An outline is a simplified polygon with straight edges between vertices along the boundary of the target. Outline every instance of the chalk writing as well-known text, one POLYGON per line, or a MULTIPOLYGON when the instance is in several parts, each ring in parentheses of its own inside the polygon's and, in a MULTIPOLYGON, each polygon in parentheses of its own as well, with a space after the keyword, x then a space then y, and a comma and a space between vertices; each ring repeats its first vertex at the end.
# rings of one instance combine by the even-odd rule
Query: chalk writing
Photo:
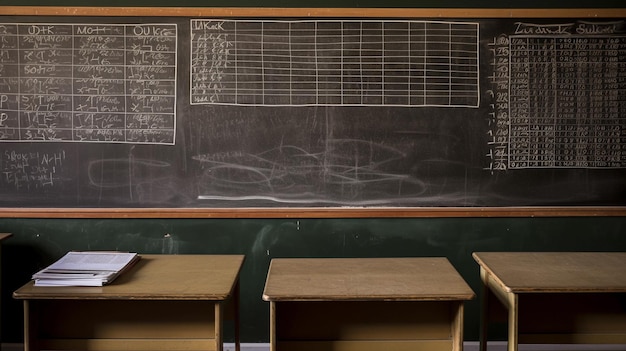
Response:
POLYGON ((509 108, 508 99, 510 75, 509 62, 509 40, 508 36, 502 35, 493 40, 489 45, 492 73, 488 78, 492 88, 488 91, 489 97, 489 104, 488 127, 487 131, 488 135, 489 152, 487 156, 489 161, 489 170, 494 171, 502 171, 507 169, 508 163, 507 153, 508 143, 507 136, 509 132, 508 127, 509 120, 508 115, 509 108))
POLYGON ((0 141, 47 141, 104 142, 175 144, 177 32, 175 24, 35 24, 22 23, 18 24, 0 24, 0 141))
MULTIPOLYGON (((493 45, 493 60, 508 60, 506 64, 494 64, 492 84, 496 89, 498 95, 493 97, 494 114, 500 117, 493 120, 493 145, 506 145, 508 162, 502 169, 543 168, 626 168, 626 37, 618 33, 624 21, 605 23, 591 23, 587 22, 541 25, 518 22, 515 26, 515 34, 498 39, 502 45, 493 45), (508 82, 507 89, 503 89, 502 81, 508 82)), ((493 147, 493 151, 499 158, 498 164, 502 164, 503 149, 493 147)))
POLYGON ((4 150, 0 156, 0 184, 13 188, 19 191, 25 191, 50 188, 60 181, 59 176, 62 172, 66 157, 65 151, 47 152, 25 152, 13 150, 4 150))
POLYGON ((288 106, 314 105, 389 106, 444 106, 479 107, 478 60, 478 23, 421 21, 273 21, 193 19, 191 23, 191 104, 206 104, 288 106))

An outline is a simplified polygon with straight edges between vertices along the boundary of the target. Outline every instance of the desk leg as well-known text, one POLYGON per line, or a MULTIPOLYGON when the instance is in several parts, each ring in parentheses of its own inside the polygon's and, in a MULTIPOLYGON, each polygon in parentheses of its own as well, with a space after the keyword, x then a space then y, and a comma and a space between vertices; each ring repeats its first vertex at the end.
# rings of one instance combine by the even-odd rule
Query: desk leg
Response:
POLYGON ((24 312, 24 351, 39 351, 38 338, 38 318, 34 317, 36 301, 31 302, 28 300, 24 300, 23 304, 24 312))
POLYGON ((234 309, 234 323, 235 351, 241 351, 240 346, 240 285, 238 280, 235 286, 233 297, 234 309))
POLYGON ((489 278, 485 276, 488 274, 481 266, 480 271, 482 285, 481 296, 481 309, 480 318, 479 347, 479 351, 487 351, 488 324, 489 322, 488 316, 489 310, 489 295, 490 293, 489 288, 486 283, 486 279, 489 278))
POLYGON ((216 351, 223 351, 223 319, 222 302, 218 301, 215 304, 214 311, 215 335, 216 351))
POLYGON ((519 318, 518 309, 518 305, 519 301, 518 299, 518 295, 513 293, 508 293, 507 296, 509 309, 508 307, 508 351, 518 351, 518 316, 519 318))
POLYGON ((276 304, 274 301, 270 301, 270 336, 270 351, 276 351, 277 348, 276 344, 277 340, 276 327, 276 304))
POLYGON ((452 338, 453 336, 452 349, 454 351, 463 351, 463 335, 464 305, 464 301, 451 302, 455 312, 453 316, 452 323, 452 338))

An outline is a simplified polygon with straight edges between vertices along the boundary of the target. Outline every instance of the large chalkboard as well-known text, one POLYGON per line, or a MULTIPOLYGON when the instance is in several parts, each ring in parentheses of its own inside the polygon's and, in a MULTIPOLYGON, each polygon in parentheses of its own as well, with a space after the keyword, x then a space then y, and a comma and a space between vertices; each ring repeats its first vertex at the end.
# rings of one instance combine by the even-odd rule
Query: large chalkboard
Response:
POLYGON ((501 16, 423 17, 407 12, 364 11, 368 16, 314 16, 295 10, 279 17, 232 13, 226 16, 167 15, 167 10, 150 17, 132 15, 82 16, 0 16, 0 207, 132 208, 383 207, 626 206, 626 13, 622 11, 591 11, 587 17, 569 17, 562 11, 523 12, 527 17, 501 16))

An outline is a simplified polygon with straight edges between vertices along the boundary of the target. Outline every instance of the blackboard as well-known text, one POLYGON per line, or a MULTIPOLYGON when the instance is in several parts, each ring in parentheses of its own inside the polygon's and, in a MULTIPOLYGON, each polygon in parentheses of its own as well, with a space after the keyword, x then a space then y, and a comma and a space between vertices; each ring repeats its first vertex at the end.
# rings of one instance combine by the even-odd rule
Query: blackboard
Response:
POLYGON ((7 208, 287 208, 402 207, 625 206, 626 200, 626 14, 622 11, 523 11, 511 17, 511 10, 429 17, 418 11, 358 10, 358 14, 320 11, 318 17, 300 9, 275 16, 272 11, 230 10, 229 15, 213 16, 163 9, 147 17, 115 10, 104 16, 74 15, 0 16, 0 206, 7 208))

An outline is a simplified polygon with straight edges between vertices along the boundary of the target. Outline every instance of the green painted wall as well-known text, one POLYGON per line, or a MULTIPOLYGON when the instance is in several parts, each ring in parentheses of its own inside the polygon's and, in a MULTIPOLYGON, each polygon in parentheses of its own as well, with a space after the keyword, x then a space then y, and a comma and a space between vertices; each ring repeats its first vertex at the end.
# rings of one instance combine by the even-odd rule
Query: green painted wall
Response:
MULTIPOLYGON (((119 219, 0 219, 0 232, 10 232, 15 234, 2 244, 2 330, 3 342, 22 342, 22 304, 11 297, 11 292, 30 280, 30 275, 70 250, 121 250, 134 251, 144 254, 246 254, 246 260, 241 274, 242 342, 268 342, 269 320, 268 304, 262 300, 262 292, 270 259, 282 257, 339 257, 438 256, 447 257, 477 294, 480 294, 479 270, 471 255, 474 251, 626 251, 626 217, 577 217, 573 218, 427 218, 401 219, 119 219)), ((477 298, 466 305, 465 340, 478 340, 479 307, 477 298)), ((499 339, 504 333, 496 331, 494 336, 499 339)))
MULTIPOLYGON (((556 218, 438 218, 390 219, 90 219, 0 219, 0 232, 11 232, 14 236, 3 243, 1 260, 2 288, 0 300, 2 311, 1 328, 2 342, 23 342, 22 302, 12 299, 12 292, 30 279, 30 275, 70 250, 125 250, 148 254, 246 254, 246 260, 241 275, 242 301, 241 306, 242 342, 268 342, 269 320, 268 305, 260 299, 270 259, 281 257, 372 257, 395 256, 446 256, 476 292, 480 294, 478 266, 470 256, 474 251, 626 251, 626 217, 562 217, 556 218)), ((91 0, 89 6, 262 7, 359 7, 510 8, 563 8, 563 2, 554 0, 476 1, 449 0, 445 1, 367 0, 299 2, 282 0, 222 0, 218 1, 184 0, 176 2, 160 0, 91 0)), ((479 305, 478 298, 466 305, 465 340, 478 340, 479 305)), ((85 6, 85 0, 2 0, 2 6, 32 5, 85 6)), ((594 2, 575 0, 567 3, 570 8, 595 8, 626 7, 623 0, 598 0, 594 2)), ((496 338, 504 336, 503 331, 494 333, 496 338)))

